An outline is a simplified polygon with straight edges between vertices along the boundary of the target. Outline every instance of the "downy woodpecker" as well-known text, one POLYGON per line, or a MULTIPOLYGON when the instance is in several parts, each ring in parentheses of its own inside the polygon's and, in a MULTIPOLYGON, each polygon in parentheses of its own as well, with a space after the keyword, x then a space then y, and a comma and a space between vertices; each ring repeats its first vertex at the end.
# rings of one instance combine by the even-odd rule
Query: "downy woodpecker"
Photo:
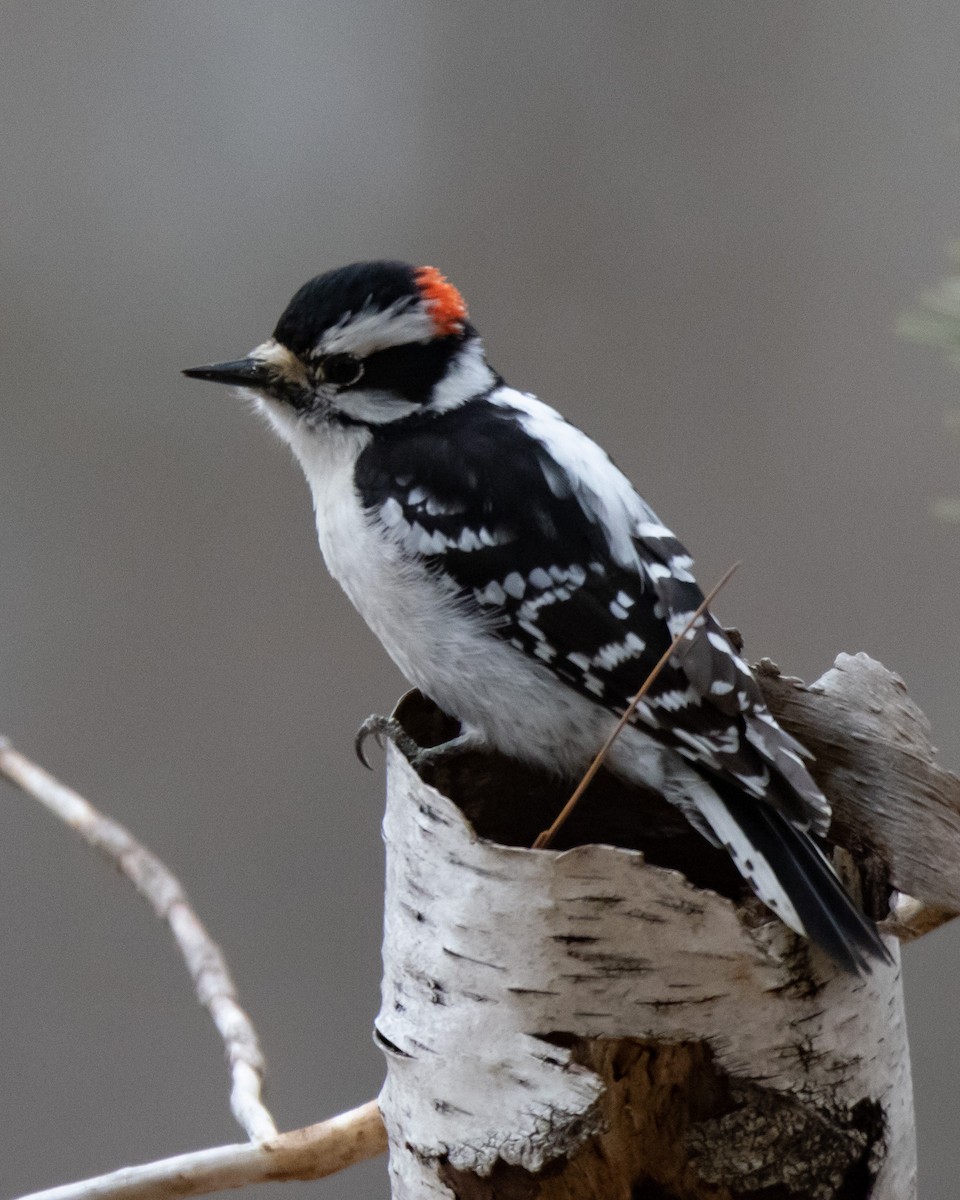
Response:
MULTIPOLYGON (((353 264, 314 278, 296 292, 271 337, 241 359, 185 371, 191 377, 234 385, 250 396, 299 461, 312 490, 319 541, 327 566, 405 676, 462 724, 461 744, 483 745, 567 776, 583 772, 635 692, 703 599, 685 550, 599 446, 536 397, 513 389, 490 367, 461 295, 435 268, 382 261, 353 264)), ((651 787, 677 806, 710 842, 723 845, 758 896, 792 929, 816 942, 844 969, 862 972, 888 955, 873 924, 854 906, 816 842, 828 829, 831 808, 807 770, 808 753, 770 715, 751 671, 708 611, 658 678, 606 759, 614 774, 651 787)))

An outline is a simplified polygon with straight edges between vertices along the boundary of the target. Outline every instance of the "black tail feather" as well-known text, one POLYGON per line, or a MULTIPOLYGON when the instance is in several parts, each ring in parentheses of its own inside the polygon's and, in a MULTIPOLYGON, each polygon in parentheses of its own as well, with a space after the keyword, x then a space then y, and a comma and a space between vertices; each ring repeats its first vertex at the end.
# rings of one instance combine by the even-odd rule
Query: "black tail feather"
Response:
POLYGON ((829 862, 811 836, 793 825, 778 811, 747 796, 724 789, 722 799, 729 813, 749 840, 768 861, 784 891, 792 903, 808 937, 846 971, 862 975, 868 973, 876 961, 891 963, 892 959, 873 922, 860 912, 843 887, 829 862))

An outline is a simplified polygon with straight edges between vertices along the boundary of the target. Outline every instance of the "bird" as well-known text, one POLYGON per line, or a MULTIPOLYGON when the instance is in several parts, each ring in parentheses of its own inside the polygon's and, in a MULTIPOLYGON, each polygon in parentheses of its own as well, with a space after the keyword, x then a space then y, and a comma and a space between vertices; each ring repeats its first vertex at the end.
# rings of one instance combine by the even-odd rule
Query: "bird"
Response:
POLYGON ((849 898, 820 844, 830 825, 831 807, 808 770, 812 756, 771 715, 751 669, 708 608, 691 622, 703 600, 690 555, 599 445, 536 396, 515 389, 491 366, 460 291, 436 268, 384 260, 353 263, 313 277, 292 297, 270 337, 242 358, 184 370, 185 376, 237 387, 294 452, 311 489, 320 549, 328 568, 404 676, 460 724, 460 734, 430 755, 483 746, 565 777, 582 773, 674 637, 685 635, 610 750, 605 764, 616 776, 652 789, 676 806, 707 841, 724 848, 760 900, 793 931, 820 947, 842 970, 861 975, 891 958, 874 924, 849 898))

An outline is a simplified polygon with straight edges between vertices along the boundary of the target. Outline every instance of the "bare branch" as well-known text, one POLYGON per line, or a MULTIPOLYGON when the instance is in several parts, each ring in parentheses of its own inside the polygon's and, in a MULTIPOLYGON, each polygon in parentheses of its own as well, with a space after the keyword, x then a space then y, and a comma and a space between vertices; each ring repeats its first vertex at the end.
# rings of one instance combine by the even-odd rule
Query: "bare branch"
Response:
POLYGON ((272 1137, 262 1142, 220 1146, 136 1166, 24 1196, 20 1200, 158 1200, 197 1195, 269 1181, 308 1180, 323 1178, 386 1152, 387 1138, 376 1100, 370 1102, 323 1122, 272 1137))
POLYGON ((198 1000, 208 1011, 224 1043, 231 1071, 231 1112, 252 1141, 262 1141, 277 1135, 276 1124, 260 1098, 265 1062, 253 1023, 238 1002, 235 985, 224 957, 192 907, 183 888, 172 872, 122 825, 99 812, 94 806, 0 738, 0 775, 40 803, 118 867, 159 918, 167 923, 188 968, 198 1000))
POLYGON ((956 918, 957 912, 928 905, 908 895, 898 894, 889 918, 880 925, 882 931, 892 933, 902 942, 909 942, 936 930, 946 923, 956 918))

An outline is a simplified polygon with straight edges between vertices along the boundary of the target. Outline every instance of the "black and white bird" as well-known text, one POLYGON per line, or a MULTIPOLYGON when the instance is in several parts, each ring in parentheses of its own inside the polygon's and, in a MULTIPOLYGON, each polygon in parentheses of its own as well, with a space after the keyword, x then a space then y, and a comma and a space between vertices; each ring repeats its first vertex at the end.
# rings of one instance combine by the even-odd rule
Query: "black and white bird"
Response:
MULTIPOLYGON (((294 295, 271 337, 241 359, 188 370, 187 376, 238 386, 249 394, 298 459, 312 490, 319 541, 327 566, 407 679, 462 723, 458 745, 486 745, 521 760, 572 776, 586 768, 646 676, 703 600, 688 554, 599 446, 539 399, 510 387, 491 367, 459 293, 435 268, 380 261, 354 264, 313 278, 294 295)), ((852 903, 817 844, 830 820, 830 807, 806 768, 809 753, 780 727, 767 708, 751 671, 708 611, 660 675, 606 761, 618 776, 652 787, 681 810, 708 841, 723 845, 759 897, 793 930, 808 937, 847 970, 863 972, 888 954, 874 926, 852 903)))

